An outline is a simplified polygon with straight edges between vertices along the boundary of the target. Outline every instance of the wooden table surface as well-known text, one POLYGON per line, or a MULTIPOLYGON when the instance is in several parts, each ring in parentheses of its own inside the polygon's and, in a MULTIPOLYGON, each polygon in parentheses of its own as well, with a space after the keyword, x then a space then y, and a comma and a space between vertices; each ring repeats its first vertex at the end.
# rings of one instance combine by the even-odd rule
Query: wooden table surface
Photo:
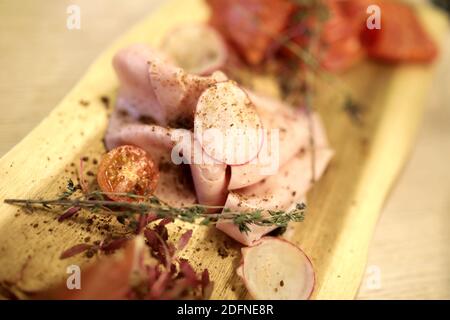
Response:
MULTIPOLYGON (((163 0, 134 0, 125 4, 119 0, 73 1, 49 0, 37 2, 32 0, 1 0, 0 8, 0 156, 5 153, 39 123, 78 80, 96 56, 118 35, 129 26, 158 6, 163 0), (81 30, 68 30, 66 26, 67 8, 72 3, 81 7, 81 30)), ((377 227, 369 255, 367 273, 358 295, 358 299, 450 299, 450 171, 449 167, 450 147, 450 30, 443 50, 421 130, 410 160, 388 200, 377 227)))

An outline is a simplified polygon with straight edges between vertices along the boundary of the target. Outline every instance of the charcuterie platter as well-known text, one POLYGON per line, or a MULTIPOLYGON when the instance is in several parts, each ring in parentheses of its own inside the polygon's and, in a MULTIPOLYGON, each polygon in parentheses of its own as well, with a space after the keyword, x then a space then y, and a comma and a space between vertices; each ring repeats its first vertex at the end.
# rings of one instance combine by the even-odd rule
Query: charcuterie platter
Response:
MULTIPOLYGON (((98 262, 116 255, 128 256, 167 233, 166 244, 150 258, 166 262, 169 255, 188 288, 198 287, 212 299, 279 298, 352 299, 357 292, 364 273, 369 244, 384 202, 410 152, 424 108, 433 71, 433 63, 387 64, 371 59, 362 59, 342 72, 315 79, 312 109, 290 109, 275 78, 258 68, 248 67, 258 58, 252 50, 241 54, 248 63, 243 72, 233 72, 222 66, 236 58, 222 55, 227 45, 206 31, 179 32, 176 40, 168 36, 180 26, 207 24, 214 9, 201 0, 170 1, 134 27, 103 52, 78 83, 42 123, 0 160, 0 296, 71 298, 52 290, 68 278, 68 267, 75 265, 92 271, 98 262), (214 58, 200 64, 201 55, 183 65, 179 39, 189 42, 196 32, 200 33, 206 47, 213 51, 214 58), (261 150, 269 149, 266 156, 271 159, 274 151, 267 146, 275 134, 265 129, 277 129, 277 170, 268 172, 261 150), (289 265, 283 272, 296 275, 290 279, 270 277, 262 282, 257 274, 273 271, 271 265, 289 265), (234 149, 219 148, 216 140, 198 133, 212 128, 221 133, 234 149), (122 176, 146 178, 122 182, 122 176), (202 159, 199 163, 194 155, 199 150, 202 159), (138 203, 152 206, 142 210, 138 203), (161 227, 145 228, 155 222, 161 227), (349 103, 343 90, 353 98, 349 103), (130 158, 139 166, 129 166, 130 158), (171 253, 172 244, 179 252, 171 253), (235 131, 224 130, 235 126, 235 131)), ((438 44, 447 26, 446 17, 434 8, 421 6, 414 9, 421 23, 433 42, 438 44)), ((144 294, 164 298, 178 297, 175 281, 165 284, 173 290, 166 296, 154 287, 144 294)), ((113 264, 112 280, 127 266, 113 264)), ((218 35, 226 37, 222 28, 211 23, 218 35)), ((376 47, 371 53, 381 55, 382 48, 376 47)))

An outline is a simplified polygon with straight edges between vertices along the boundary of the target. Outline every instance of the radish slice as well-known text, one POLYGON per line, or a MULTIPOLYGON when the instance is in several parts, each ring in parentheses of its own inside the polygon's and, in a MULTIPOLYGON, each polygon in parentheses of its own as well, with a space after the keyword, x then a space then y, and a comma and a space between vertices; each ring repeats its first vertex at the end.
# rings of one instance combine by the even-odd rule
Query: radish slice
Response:
POLYGON ((263 144, 263 133, 262 124, 258 114, 254 106, 248 97, 245 91, 232 81, 226 81, 215 84, 203 92, 198 101, 194 121, 194 132, 203 149, 209 156, 218 161, 230 165, 241 165, 249 162, 257 157, 263 144))
POLYGON ((182 68, 191 73, 205 75, 217 70, 224 66, 227 58, 227 49, 224 40, 218 32, 209 26, 202 24, 191 24, 178 27, 167 34, 162 42, 161 49, 167 54, 182 68))
POLYGON ((264 237, 257 244, 251 247, 246 247, 242 249, 243 261, 236 273, 243 278, 246 287, 254 299, 261 300, 305 300, 309 298, 313 292, 315 281, 315 276, 312 264, 310 260, 301 249, 290 242, 283 239, 271 237, 264 237))

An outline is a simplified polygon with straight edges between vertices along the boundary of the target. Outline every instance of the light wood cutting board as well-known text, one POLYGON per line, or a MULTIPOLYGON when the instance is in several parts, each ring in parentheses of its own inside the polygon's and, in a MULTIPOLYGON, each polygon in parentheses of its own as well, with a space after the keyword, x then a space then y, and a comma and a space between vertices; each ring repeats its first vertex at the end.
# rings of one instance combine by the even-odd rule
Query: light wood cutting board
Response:
MULTIPOLYGON (((415 137, 432 75, 432 66, 415 66, 389 67, 365 61, 341 77, 340 84, 351 89, 358 101, 363 101, 362 124, 355 122, 343 109, 335 94, 336 90, 324 84, 316 105, 325 123, 332 147, 336 150, 336 154, 323 178, 308 195, 308 211, 306 221, 296 225, 291 237, 312 259, 316 271, 317 281, 313 299, 350 299, 355 296, 363 276, 369 243, 385 198, 407 158, 415 137)), ((104 150, 101 142, 108 120, 108 112, 101 100, 102 95, 109 97, 112 106, 118 84, 111 65, 112 55, 120 48, 135 42, 144 42, 156 45, 167 30, 180 23, 207 19, 207 9, 200 0, 178 0, 169 3, 150 16, 117 41, 99 57, 76 86, 41 124, 0 160, 0 200, 7 198, 23 198, 54 197, 65 187, 67 179, 76 177, 75 166, 81 157, 88 157, 87 166, 95 170, 93 159, 97 159, 104 150)), ((16 280, 23 269, 23 276, 18 285, 27 290, 40 290, 64 279, 67 265, 88 263, 92 261, 81 256, 59 261, 61 251, 90 237, 90 241, 102 239, 109 231, 104 228, 121 228, 108 218, 98 218, 89 228, 85 220, 89 217, 84 213, 75 220, 58 223, 53 212, 37 212, 31 213, 0 202, 0 280, 16 280)), ((193 239, 185 255, 199 268, 208 268, 215 283, 214 299, 249 298, 235 272, 239 259, 240 246, 212 228, 196 226, 193 239), (217 254, 225 248, 227 256, 217 254)), ((419 7, 418 12, 431 34, 439 41, 447 26, 446 16, 428 7, 419 7)))

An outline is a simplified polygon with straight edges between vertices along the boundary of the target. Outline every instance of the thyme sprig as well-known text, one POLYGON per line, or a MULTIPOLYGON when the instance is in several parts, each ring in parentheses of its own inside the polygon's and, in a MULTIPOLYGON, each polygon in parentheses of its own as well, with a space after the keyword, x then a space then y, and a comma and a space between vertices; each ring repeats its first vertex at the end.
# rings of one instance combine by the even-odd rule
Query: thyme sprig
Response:
POLYGON ((81 189, 82 188, 78 185, 75 185, 73 181, 70 179, 69 178, 67 185, 66 190, 60 194, 60 199, 66 199, 72 196, 76 191, 81 189))
POLYGON ((304 203, 297 204, 295 208, 287 211, 279 210, 271 210, 257 209, 246 211, 234 211, 228 208, 221 206, 212 206, 197 204, 187 206, 177 207, 172 206, 155 196, 146 197, 128 193, 107 193, 99 191, 94 191, 72 199, 65 196, 66 194, 58 198, 45 200, 35 199, 7 199, 3 201, 8 204, 24 206, 29 209, 36 208, 43 208, 47 209, 55 207, 60 207, 65 209, 76 208, 82 208, 90 210, 93 213, 101 213, 109 215, 115 215, 119 217, 141 215, 152 215, 157 219, 175 219, 191 223, 198 223, 202 225, 214 224, 220 219, 228 220, 234 223, 238 227, 241 232, 246 233, 250 232, 250 225, 271 226, 285 228, 290 221, 296 222, 303 221, 306 208, 304 203), (137 200, 136 202, 114 201, 107 199, 108 195, 133 198, 137 200), (209 209, 223 209, 221 213, 209 213, 209 209))

